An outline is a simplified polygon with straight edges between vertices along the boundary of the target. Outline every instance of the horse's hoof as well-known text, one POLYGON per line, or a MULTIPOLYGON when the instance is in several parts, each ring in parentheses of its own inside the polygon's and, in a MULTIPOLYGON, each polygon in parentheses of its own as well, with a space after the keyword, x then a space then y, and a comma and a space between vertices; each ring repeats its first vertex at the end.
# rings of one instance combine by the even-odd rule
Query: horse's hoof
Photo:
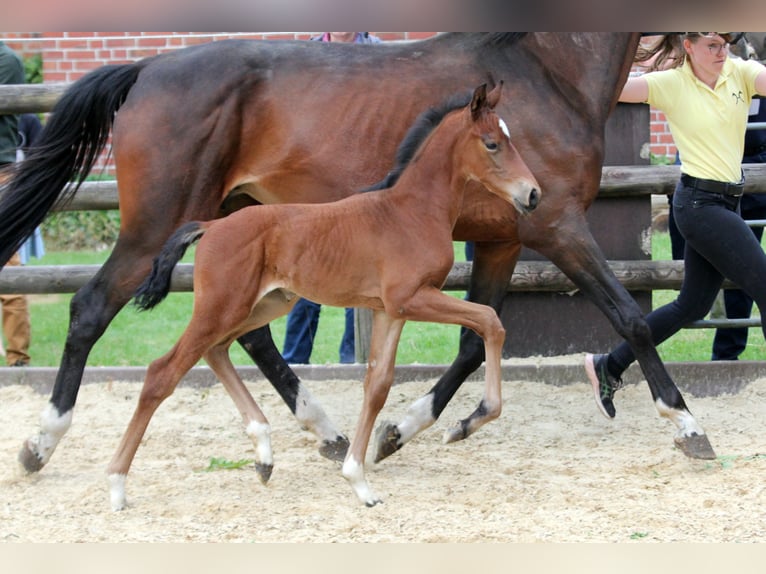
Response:
POLYGON ((697 459, 708 460, 712 460, 716 459, 716 455, 706 435, 694 434, 687 437, 676 437, 674 440, 675 444, 687 457, 697 459))
POLYGON ((335 461, 342 462, 345 458, 350 444, 348 438, 342 435, 340 435, 333 441, 323 441, 319 449, 320 455, 330 460, 335 461))
POLYGON ((393 454, 404 446, 399 442, 401 438, 401 434, 396 425, 387 421, 383 421, 376 431, 375 440, 377 447, 374 462, 376 463, 393 454))
POLYGON ((255 469, 258 474, 261 481, 264 485, 267 484, 271 476, 273 469, 273 464, 263 464, 255 462, 254 465, 255 469))
POLYGON ((40 471, 44 465, 44 464, 39 456, 33 451, 29 440, 26 440, 18 455, 18 460, 21 464, 27 473, 32 473, 40 471))
POLYGON ((465 424, 461 420, 457 425, 450 429, 445 432, 443 440, 444 444, 447 444, 463 440, 468 436, 467 428, 465 424))
POLYGON ((365 506, 369 508, 376 506, 377 504, 381 504, 384 502, 380 499, 376 498, 375 499, 369 500, 365 502, 365 506))

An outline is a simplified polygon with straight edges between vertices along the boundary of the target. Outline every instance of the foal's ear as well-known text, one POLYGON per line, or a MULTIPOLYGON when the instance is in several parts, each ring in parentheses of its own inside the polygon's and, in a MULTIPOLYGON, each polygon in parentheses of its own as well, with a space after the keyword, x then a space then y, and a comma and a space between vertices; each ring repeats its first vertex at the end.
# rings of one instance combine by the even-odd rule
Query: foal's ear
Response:
POLYGON ((476 120, 483 109, 494 109, 498 102, 502 93, 503 83, 501 80, 488 94, 487 91, 487 83, 481 85, 475 89, 471 103, 471 111, 474 121, 476 120))
POLYGON ((470 106, 471 114, 474 121, 478 119, 481 113, 487 105, 487 87, 486 83, 477 87, 474 92, 470 106))
POLYGON ((501 80, 487 95, 487 102, 490 108, 493 109, 495 108, 501 96, 503 88, 503 81, 501 80))

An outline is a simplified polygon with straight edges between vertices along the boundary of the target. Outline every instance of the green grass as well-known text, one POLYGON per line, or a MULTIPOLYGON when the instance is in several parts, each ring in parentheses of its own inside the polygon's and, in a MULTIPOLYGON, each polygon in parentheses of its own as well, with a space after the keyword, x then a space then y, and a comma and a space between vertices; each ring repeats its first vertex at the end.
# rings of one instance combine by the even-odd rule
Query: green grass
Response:
MULTIPOLYGON (((190 317, 193 297, 191 293, 172 293, 164 302, 152 311, 138 313, 130 304, 119 313, 92 351, 88 362, 89 366, 144 366, 170 349, 185 327, 190 317)), ((39 295, 30 297, 33 335, 30 353, 35 366, 58 366, 63 348, 68 321, 70 295, 39 295)), ((410 322, 405 326, 397 357, 397 364, 449 364, 455 357, 458 346, 459 329, 454 326, 410 322)), ((661 345, 658 350, 664 361, 709 361, 714 331, 710 329, 688 329, 682 331, 661 345)), ((338 349, 344 324, 343 309, 323 306, 312 358, 312 364, 337 363, 338 349)), ((100 264, 107 258, 109 252, 49 252, 42 260, 32 260, 32 265, 100 264)), ((748 346, 741 358, 745 360, 761 360, 766 354, 766 345, 758 329, 752 329, 748 346)), ((671 259, 668 233, 655 233, 653 237, 654 259, 671 259)), ((272 331, 277 347, 281 349, 285 330, 285 318, 272 322, 272 331)), ((654 291, 653 304, 655 308, 675 298, 676 291, 654 291)), ((238 345, 232 345, 232 356, 235 364, 252 365, 249 358, 238 345)), ((464 260, 463 243, 455 243, 456 260, 464 260)), ((184 257, 184 263, 193 261, 193 249, 184 257)), ((449 292, 456 297, 464 297, 464 292, 449 292)))

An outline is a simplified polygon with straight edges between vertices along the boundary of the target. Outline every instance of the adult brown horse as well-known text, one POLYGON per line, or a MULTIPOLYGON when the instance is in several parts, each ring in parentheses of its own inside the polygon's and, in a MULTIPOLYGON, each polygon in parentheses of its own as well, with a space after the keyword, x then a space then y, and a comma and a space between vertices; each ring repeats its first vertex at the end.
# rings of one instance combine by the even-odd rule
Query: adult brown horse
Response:
MULTIPOLYGON (((640 34, 582 33, 477 34, 449 33, 418 42, 365 45, 278 41, 226 41, 192 47, 135 63, 99 68, 72 85, 58 103, 43 132, 40 149, 29 155, 0 201, 0 262, 4 263, 57 201, 65 201, 68 181, 86 176, 111 131, 123 228, 112 253, 97 275, 72 298, 70 325, 58 376, 39 433, 26 442, 19 457, 26 469, 36 472, 45 464, 68 427, 90 349, 145 276, 165 239, 184 221, 217 217, 247 203, 328 202, 381 178, 389 167, 396 146, 424 104, 435 104, 449 94, 486 82, 505 81, 506 99, 498 111, 509 118, 518 148, 548 196, 532 217, 519 221, 514 209, 476 185, 470 186, 452 237, 476 242, 469 299, 499 308, 523 244, 551 259, 606 315, 620 335, 630 341, 660 413, 678 426, 676 442, 688 456, 712 457, 710 445, 659 358, 639 306, 615 278, 589 230, 584 213, 599 191, 605 124, 631 66, 640 34)), ((318 434, 324 455, 339 457, 347 444, 282 359, 266 328, 240 337, 240 341, 303 425, 318 434)), ((480 366, 485 356, 479 338, 470 333, 462 337, 457 359, 431 391, 407 415, 404 421, 383 431, 377 458, 390 454, 435 421, 466 377, 480 366)))
POLYGON ((505 331, 493 308, 451 297, 440 290, 453 264, 452 230, 460 212, 467 181, 476 181, 524 214, 534 210, 540 201, 539 185, 514 148, 506 123, 493 110, 501 96, 502 82, 490 94, 482 84, 472 95, 454 97, 417 120, 402 144, 404 150, 414 149, 410 160, 398 166, 394 185, 376 193, 359 193, 331 203, 251 206, 219 220, 186 223, 172 235, 153 264, 152 272, 136 293, 136 303, 143 309, 153 308, 169 294, 172 271, 190 244, 200 240, 195 256, 193 316, 173 349, 150 364, 136 409, 108 470, 113 508, 119 510, 125 507, 125 480, 133 459, 154 412, 173 391, 187 371, 204 357, 237 405, 258 453, 256 468, 263 483, 269 480, 273 466, 270 424, 237 373, 227 351, 236 337, 266 324, 291 310, 299 296, 334 306, 371 308, 374 313, 369 360, 364 383, 364 398, 356 431, 343 465, 343 473, 361 502, 371 507, 380 502, 365 478, 364 461, 373 426, 393 384, 395 357, 401 332, 407 320, 458 324, 475 331, 484 341, 487 367, 485 393, 477 409, 462 424, 457 439, 499 416, 501 409, 501 357, 505 331))

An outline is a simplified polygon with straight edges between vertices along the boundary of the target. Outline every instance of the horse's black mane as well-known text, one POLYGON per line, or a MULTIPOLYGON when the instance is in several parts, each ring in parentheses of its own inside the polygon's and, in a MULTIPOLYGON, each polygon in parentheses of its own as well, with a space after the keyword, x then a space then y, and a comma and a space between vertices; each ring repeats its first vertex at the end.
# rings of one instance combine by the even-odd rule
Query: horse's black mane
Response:
POLYGON ((507 45, 512 44, 518 41, 522 38, 527 35, 527 32, 513 32, 507 33, 489 33, 485 34, 484 43, 491 45, 507 45))
POLYGON ((416 151, 429 135, 439 124, 446 115, 452 111, 466 106, 471 102, 472 94, 468 92, 453 95, 437 106, 429 108, 418 116, 397 148, 395 164, 393 169, 379 182, 360 191, 364 192, 385 189, 393 186, 414 156, 416 151))

